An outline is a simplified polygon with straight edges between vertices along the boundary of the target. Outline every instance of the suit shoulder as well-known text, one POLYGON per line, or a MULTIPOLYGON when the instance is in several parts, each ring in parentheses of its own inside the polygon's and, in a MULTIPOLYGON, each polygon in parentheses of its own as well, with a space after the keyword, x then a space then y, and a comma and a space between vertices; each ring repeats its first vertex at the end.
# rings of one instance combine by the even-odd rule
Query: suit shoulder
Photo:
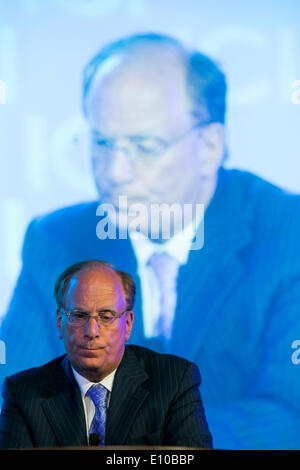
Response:
POLYGON ((232 185, 234 189, 231 193, 233 198, 237 194, 236 198, 239 202, 237 217, 242 217, 246 222, 251 234, 252 251, 249 250, 244 252, 245 256, 260 256, 263 252, 262 263, 272 263, 273 271, 289 280, 295 276, 299 276, 300 264, 299 232, 300 224, 300 195, 292 193, 271 183, 256 175, 247 172, 243 172, 236 170, 230 170, 226 177, 229 182, 228 187, 232 185))
POLYGON ((239 200, 239 210, 242 211, 244 218, 247 213, 249 217, 249 222, 253 229, 253 232, 258 236, 277 238, 281 240, 285 237, 294 247, 298 237, 298 232, 300 224, 300 220, 299 216, 300 210, 300 195, 291 192, 277 186, 254 174, 237 170, 226 170, 226 180, 230 190, 233 200, 239 200))
POLYGON ((278 186, 258 175, 245 171, 234 169, 229 170, 225 170, 230 183, 234 186, 238 187, 245 193, 245 197, 252 198, 252 202, 262 203, 277 203, 281 208, 281 204, 285 208, 290 207, 300 207, 300 195, 278 186))
POLYGON ((130 364, 129 369, 133 375, 136 374, 137 362, 140 368, 146 373, 148 377, 154 385, 156 384, 166 390, 170 390, 177 391, 184 384, 191 386, 200 386, 201 382, 201 377, 200 372, 196 364, 182 357, 171 354, 164 354, 136 345, 126 346, 130 356, 134 355, 134 360, 130 359, 126 364, 130 364))
POLYGON ((71 251, 78 253, 78 243, 80 246, 82 240, 91 240, 96 232, 96 226, 97 222, 96 209, 98 205, 98 201, 94 201, 75 205, 59 209, 50 213, 39 216, 33 219, 27 228, 24 240, 22 254, 29 267, 35 263, 40 264, 40 259, 47 259, 47 253, 54 251, 53 256, 57 251, 57 259, 59 259, 64 247, 68 246, 71 251))
POLYGON ((191 366, 195 366, 196 367, 194 363, 182 357, 172 354, 160 353, 150 349, 141 346, 135 345, 128 345, 127 348, 132 351, 139 360, 146 364, 154 364, 162 368, 167 367, 174 367, 178 370, 179 369, 183 371, 187 368, 191 366))
POLYGON ((93 215, 96 216, 96 209, 99 203, 98 201, 94 201, 90 202, 87 202, 61 208, 51 212, 40 215, 33 219, 29 227, 34 226, 42 230, 48 230, 55 229, 55 231, 59 231, 60 227, 62 228, 67 226, 78 225, 79 221, 82 225, 82 223, 89 220, 93 215))

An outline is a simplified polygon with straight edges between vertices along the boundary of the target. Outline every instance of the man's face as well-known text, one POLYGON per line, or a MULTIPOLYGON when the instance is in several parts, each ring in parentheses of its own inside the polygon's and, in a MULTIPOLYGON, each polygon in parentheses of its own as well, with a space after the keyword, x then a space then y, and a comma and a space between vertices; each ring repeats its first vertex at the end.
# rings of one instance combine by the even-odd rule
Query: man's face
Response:
POLYGON ((153 143, 168 143, 189 131, 196 123, 192 120, 190 99, 187 94, 185 77, 182 65, 178 61, 162 54, 153 58, 134 60, 124 64, 121 57, 103 71, 99 70, 93 82, 86 101, 87 115, 92 134, 92 150, 93 170, 101 202, 112 204, 118 213, 120 196, 127 196, 128 206, 135 203, 142 204, 150 210, 151 203, 181 204, 200 202, 201 172, 199 155, 202 143, 196 130, 155 156, 139 151, 140 145, 153 147, 153 143), (106 151, 107 146, 102 143, 113 142, 111 149, 106 151))
MULTIPOLYGON (((123 356, 126 341, 128 341, 131 332, 133 320, 133 315, 131 311, 124 314, 109 327, 99 326, 94 318, 90 318, 84 326, 75 326, 69 322, 67 316, 57 311, 57 325, 59 333, 64 343, 65 348, 71 363, 77 372, 92 381, 99 381, 117 368, 123 356)), ((126 304, 124 292, 118 276, 109 268, 100 268, 96 267, 78 273, 70 280, 64 301, 65 311, 81 310, 95 317, 99 311, 110 310, 119 314, 126 310, 126 304)))

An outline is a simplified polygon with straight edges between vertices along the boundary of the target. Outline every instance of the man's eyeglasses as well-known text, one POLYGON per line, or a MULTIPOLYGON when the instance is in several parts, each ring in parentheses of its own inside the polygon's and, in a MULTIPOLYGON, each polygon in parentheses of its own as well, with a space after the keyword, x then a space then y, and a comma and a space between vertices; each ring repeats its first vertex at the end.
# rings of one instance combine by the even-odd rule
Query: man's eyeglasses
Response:
POLYGON ((69 311, 61 309, 62 313, 67 317, 68 321, 72 326, 77 327, 84 327, 88 322, 90 318, 94 318, 100 327, 111 327, 117 319, 121 318, 124 313, 128 312, 128 309, 124 310, 122 313, 118 314, 114 311, 110 310, 106 310, 97 312, 97 315, 91 315, 87 312, 81 310, 75 309, 69 311))
POLYGON ((96 131, 92 131, 92 135, 93 143, 98 147, 96 148, 104 154, 102 155, 108 155, 117 149, 121 149, 127 153, 132 153, 128 152, 129 148, 145 159, 149 158, 158 157, 170 148, 196 131, 208 124, 208 122, 197 124, 184 133, 169 141, 157 137, 141 136, 133 136, 122 138, 122 144, 118 143, 118 139, 105 137, 96 131))

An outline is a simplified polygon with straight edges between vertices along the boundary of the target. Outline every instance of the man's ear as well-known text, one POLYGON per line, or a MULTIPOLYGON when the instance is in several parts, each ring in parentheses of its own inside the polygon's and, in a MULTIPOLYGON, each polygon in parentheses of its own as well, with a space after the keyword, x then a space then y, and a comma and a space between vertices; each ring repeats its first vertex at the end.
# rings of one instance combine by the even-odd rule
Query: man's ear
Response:
POLYGON ((132 310, 130 310, 126 312, 126 328, 125 341, 126 343, 129 339, 132 329, 134 317, 134 314, 132 310))
POLYGON ((225 153, 225 130, 224 125, 220 123, 215 122, 209 124, 201 129, 200 138, 199 160, 201 165, 200 168, 203 177, 214 176, 218 171, 223 161, 225 153))
POLYGON ((56 323, 59 335, 59 338, 62 339, 61 328, 61 323, 62 317, 61 313, 58 308, 56 311, 56 323))

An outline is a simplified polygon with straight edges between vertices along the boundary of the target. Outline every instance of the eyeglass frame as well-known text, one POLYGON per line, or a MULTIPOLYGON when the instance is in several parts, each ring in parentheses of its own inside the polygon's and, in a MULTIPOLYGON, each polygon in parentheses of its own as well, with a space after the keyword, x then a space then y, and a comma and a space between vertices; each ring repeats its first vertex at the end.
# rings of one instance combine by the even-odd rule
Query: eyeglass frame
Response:
MULTIPOLYGON (((146 159, 146 157, 159 157, 164 153, 171 147, 175 145, 182 140, 190 135, 195 131, 201 128, 206 126, 212 122, 210 121, 199 122, 182 134, 173 139, 169 141, 165 141, 162 139, 155 137, 148 137, 134 136, 124 137, 134 146, 136 153, 142 153, 146 159), (149 150, 145 151, 138 148, 138 145, 133 140, 143 139, 147 139, 160 140, 162 146, 160 150, 149 150)), ((97 131, 92 129, 92 137, 99 135, 98 141, 95 142, 96 145, 100 146, 99 141, 109 142, 110 141, 114 141, 113 144, 110 144, 110 149, 108 144, 102 145, 107 147, 102 149, 111 152, 116 150, 119 147, 115 144, 116 138, 106 138, 97 131)), ((128 146, 124 149, 128 155, 128 146)), ((121 148, 123 146, 119 146, 121 148)))
MULTIPOLYGON (((123 312, 117 315, 113 315, 112 322, 108 325, 103 324, 99 323, 100 319, 99 313, 103 312, 108 311, 108 309, 102 311, 97 314, 97 316, 93 315, 91 315, 87 312, 79 309, 68 310, 62 307, 58 310, 61 312, 68 318, 68 324, 72 325, 79 328, 81 327, 85 327, 87 325, 90 318, 94 318, 95 319, 98 326, 99 327, 105 327, 105 328, 113 326, 116 320, 120 318, 126 313, 130 311, 130 309, 126 308, 123 312), (74 312, 81 313, 84 317, 85 321, 83 325, 74 325, 70 319, 72 314, 74 314, 74 312)), ((109 310, 112 313, 116 313, 115 311, 109 310)))

